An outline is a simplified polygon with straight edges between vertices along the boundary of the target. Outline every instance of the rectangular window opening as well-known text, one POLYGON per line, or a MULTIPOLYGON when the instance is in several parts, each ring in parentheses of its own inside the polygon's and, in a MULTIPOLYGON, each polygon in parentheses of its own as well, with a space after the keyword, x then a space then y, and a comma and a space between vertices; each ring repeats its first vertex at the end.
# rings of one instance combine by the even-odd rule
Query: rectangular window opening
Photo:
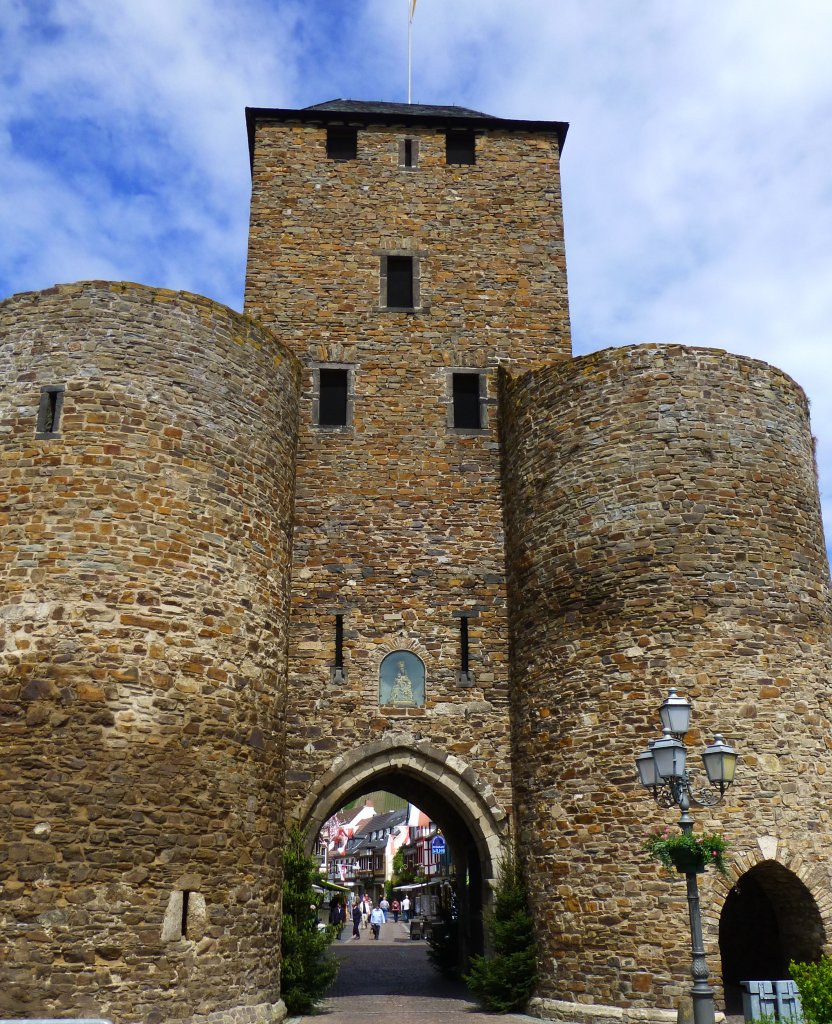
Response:
POLYGON ((59 433, 64 394, 64 386, 45 386, 41 390, 36 431, 38 435, 54 436, 59 433))
POLYGON ((476 163, 476 137, 473 131, 454 130, 446 132, 446 164, 465 164, 472 165, 476 163))
POLYGON ((318 415, 318 424, 322 426, 347 426, 349 370, 345 369, 331 368, 320 368, 318 372, 319 376, 318 415))
POLYGON ((414 258, 409 256, 387 256, 386 261, 386 276, 387 280, 386 297, 386 307, 396 309, 414 309, 414 285, 413 276, 414 258))
POLYGON ((351 160, 357 158, 357 129, 343 126, 331 126, 327 128, 326 149, 328 158, 334 160, 351 160))
POLYGON ((453 377, 453 427, 460 429, 480 429, 482 425, 481 419, 480 374, 467 372, 454 372, 453 377))

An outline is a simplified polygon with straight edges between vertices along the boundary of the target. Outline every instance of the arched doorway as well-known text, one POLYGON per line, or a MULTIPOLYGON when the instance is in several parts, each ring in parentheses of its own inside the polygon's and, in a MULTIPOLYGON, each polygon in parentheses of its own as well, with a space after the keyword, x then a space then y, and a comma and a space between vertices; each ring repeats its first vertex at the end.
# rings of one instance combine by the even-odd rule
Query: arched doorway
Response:
POLYGON ((774 980, 789 978, 788 965, 790 961, 815 961, 820 957, 825 940, 825 931, 818 907, 810 891, 794 873, 775 861, 764 861, 750 870, 739 879, 726 898, 720 918, 719 938, 726 1012, 733 1013, 742 1011, 741 981, 750 980, 774 980))
POLYGON ((470 766, 426 742, 406 737, 389 737, 339 757, 330 770, 318 781, 305 801, 296 809, 295 816, 305 828, 310 847, 323 824, 339 807, 372 791, 385 790, 422 809, 440 828, 449 846, 457 877, 456 893, 460 924, 460 967, 464 965, 470 955, 484 950, 483 911, 490 903, 495 876, 508 832, 508 818, 486 786, 482 786, 470 766))

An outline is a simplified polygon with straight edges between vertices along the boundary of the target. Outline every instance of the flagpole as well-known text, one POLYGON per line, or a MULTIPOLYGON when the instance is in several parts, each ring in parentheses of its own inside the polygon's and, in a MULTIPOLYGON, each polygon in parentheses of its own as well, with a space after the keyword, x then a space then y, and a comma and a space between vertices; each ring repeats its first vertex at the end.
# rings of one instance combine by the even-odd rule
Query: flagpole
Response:
POLYGON ((406 0, 408 8, 408 79, 407 102, 411 105, 411 89, 412 67, 412 28, 413 12, 411 4, 411 0, 406 0))

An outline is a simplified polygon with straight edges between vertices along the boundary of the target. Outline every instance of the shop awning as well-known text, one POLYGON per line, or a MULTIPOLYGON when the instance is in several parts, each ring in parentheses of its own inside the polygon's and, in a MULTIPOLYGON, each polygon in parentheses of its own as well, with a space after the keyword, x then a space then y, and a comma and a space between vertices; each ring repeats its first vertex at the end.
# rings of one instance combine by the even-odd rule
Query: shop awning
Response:
POLYGON ((320 879, 315 883, 313 884, 313 888, 321 892, 328 891, 349 892, 349 889, 332 883, 325 879, 320 879))

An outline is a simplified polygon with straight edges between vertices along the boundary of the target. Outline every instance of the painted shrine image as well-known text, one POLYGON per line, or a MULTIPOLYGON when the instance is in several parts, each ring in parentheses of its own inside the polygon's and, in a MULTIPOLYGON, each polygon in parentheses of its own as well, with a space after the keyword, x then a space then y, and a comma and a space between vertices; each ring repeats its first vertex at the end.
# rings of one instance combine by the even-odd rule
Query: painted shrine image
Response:
POLYGON ((410 651, 398 650, 386 656, 381 663, 379 671, 379 705, 393 707, 425 707, 425 667, 420 658, 410 651))

